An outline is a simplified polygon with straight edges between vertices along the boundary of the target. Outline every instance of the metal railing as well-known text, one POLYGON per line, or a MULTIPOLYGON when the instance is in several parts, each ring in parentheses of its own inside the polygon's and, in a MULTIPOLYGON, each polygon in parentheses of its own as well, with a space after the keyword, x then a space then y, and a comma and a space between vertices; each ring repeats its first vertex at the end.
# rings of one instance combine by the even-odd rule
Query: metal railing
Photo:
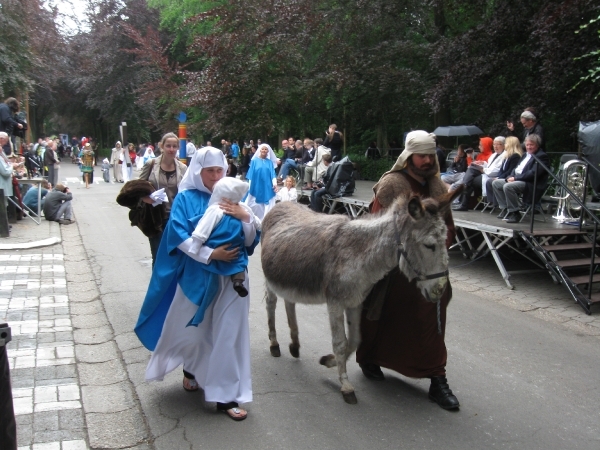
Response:
POLYGON ((560 180, 535 154, 531 154, 535 161, 535 168, 533 189, 530 228, 530 233, 533 234, 534 225, 535 203, 535 197, 538 174, 537 165, 539 165, 553 178, 555 182, 567 192, 581 207, 579 222, 579 231, 582 231, 585 214, 594 222, 594 230, 593 235, 588 290, 587 294, 589 299, 591 299, 593 276, 595 269, 595 257, 597 238, 598 227, 600 220, 585 204, 589 174, 588 168, 591 167, 600 173, 600 170, 586 158, 582 156, 582 160, 586 163, 586 168, 583 189, 583 197, 581 199, 560 180))

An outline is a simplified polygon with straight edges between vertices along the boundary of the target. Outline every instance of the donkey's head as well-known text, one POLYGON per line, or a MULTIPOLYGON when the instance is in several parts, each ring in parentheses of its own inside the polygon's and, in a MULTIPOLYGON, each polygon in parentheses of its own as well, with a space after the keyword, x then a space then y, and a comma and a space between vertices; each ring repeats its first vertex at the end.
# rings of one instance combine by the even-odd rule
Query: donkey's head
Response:
POLYGON ((399 268, 410 280, 417 279, 417 285, 426 299, 432 302, 440 301, 448 282, 448 255, 446 247, 447 228, 443 217, 449 207, 450 203, 463 189, 451 193, 445 194, 437 199, 426 199, 422 200, 417 197, 413 197, 401 208, 395 212, 398 216, 399 238, 399 268), (405 210, 405 218, 401 218, 405 210))

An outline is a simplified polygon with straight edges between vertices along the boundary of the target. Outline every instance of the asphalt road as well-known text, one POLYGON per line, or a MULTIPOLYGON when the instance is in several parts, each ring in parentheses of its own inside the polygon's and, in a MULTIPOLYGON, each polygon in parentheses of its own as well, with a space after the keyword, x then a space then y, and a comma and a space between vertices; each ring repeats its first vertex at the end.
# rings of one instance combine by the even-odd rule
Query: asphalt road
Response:
MULTIPOLYGON (((97 184, 86 190, 81 184, 70 183, 75 198, 74 205, 77 222, 92 271, 101 292, 101 298, 137 397, 136 401, 146 421, 145 441, 140 448, 171 449, 223 449, 234 448, 287 449, 395 448, 418 449, 596 449, 600 448, 599 338, 577 333, 560 325, 544 321, 485 298, 457 289, 448 311, 447 338, 449 383, 462 404, 459 412, 446 412, 427 399, 428 380, 413 380, 384 369, 386 382, 373 382, 364 378, 353 358, 348 365, 348 374, 356 389, 358 405, 346 405, 342 399, 335 369, 327 369, 318 364, 319 357, 332 351, 325 307, 298 307, 301 347, 301 358, 293 359, 287 350, 289 337, 283 304, 279 304, 277 320, 282 356, 274 359, 269 353, 260 254, 253 256, 250 263, 251 297, 250 319, 254 401, 246 406, 250 418, 238 424, 215 412, 214 404, 204 403, 201 392, 187 393, 181 387, 182 374, 178 369, 162 382, 145 383, 143 374, 150 354, 136 340, 132 332, 150 275, 150 250, 147 240, 138 229, 129 226, 126 209, 117 205, 115 199, 122 185, 103 183, 100 170, 96 169, 97 184)), ((64 164, 60 178, 72 179, 78 175, 76 167, 64 164)))

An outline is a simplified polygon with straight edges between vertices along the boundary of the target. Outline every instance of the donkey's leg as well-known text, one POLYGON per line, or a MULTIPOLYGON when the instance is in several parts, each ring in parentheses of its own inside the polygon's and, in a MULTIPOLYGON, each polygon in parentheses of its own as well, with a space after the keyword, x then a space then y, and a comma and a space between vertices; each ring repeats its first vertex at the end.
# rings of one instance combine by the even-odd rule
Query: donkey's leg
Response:
POLYGON ((346 309, 346 319, 348 326, 348 344, 346 356, 346 361, 350 356, 350 355, 356 351, 360 342, 360 323, 363 306, 362 304, 355 308, 350 308, 346 309))
POLYGON ((356 404, 357 402, 353 387, 349 381, 346 370, 346 363, 348 344, 346 337, 344 323, 344 309, 339 306, 333 306, 328 303, 328 308, 329 318, 332 335, 332 343, 335 356, 335 360, 338 367, 338 373, 340 382, 342 386, 341 389, 344 400, 350 404, 356 404))
POLYGON ((267 313, 268 315, 268 325, 269 331, 268 335, 270 342, 270 352, 272 356, 277 357, 281 357, 280 348, 276 337, 275 318, 275 313, 277 301, 277 295, 266 286, 265 296, 267 313))
POLYGON ((300 346, 299 341, 299 333, 296 314, 296 307, 295 303, 289 302, 285 299, 285 305, 289 328, 292 341, 289 346, 290 352, 293 357, 298 358, 299 356, 299 350, 300 346))

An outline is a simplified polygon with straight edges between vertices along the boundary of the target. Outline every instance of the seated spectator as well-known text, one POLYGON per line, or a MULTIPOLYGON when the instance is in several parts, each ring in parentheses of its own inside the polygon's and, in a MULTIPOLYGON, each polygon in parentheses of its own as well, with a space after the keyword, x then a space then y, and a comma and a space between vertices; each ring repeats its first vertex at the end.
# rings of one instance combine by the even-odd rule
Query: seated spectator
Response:
MULTIPOLYGON (((26 206, 37 215, 38 207, 38 192, 39 190, 37 185, 34 185, 27 191, 23 198, 23 204, 26 206)), ((51 184, 44 180, 41 184, 41 208, 42 210, 45 202, 45 197, 48 193, 51 188, 51 184)))
MULTIPOLYGON (((287 159, 282 159, 283 162, 278 177, 278 184, 283 184, 283 179, 287 177, 291 168, 298 169, 298 165, 302 163, 304 151, 304 146, 302 140, 297 140, 295 143, 294 152, 292 153, 288 147, 287 159)), ((284 158, 286 158, 286 154, 284 154, 284 158)))
MULTIPOLYGON (((455 190, 459 184, 465 184, 465 189, 462 195, 460 205, 453 208, 456 211, 468 211, 468 207, 471 195, 475 189, 479 189, 483 191, 482 196, 486 195, 485 181, 490 177, 496 177, 499 172, 502 165, 505 139, 503 136, 499 136, 494 139, 493 144, 494 152, 489 157, 487 161, 482 161, 477 159, 471 163, 461 181, 455 183, 450 187, 450 191, 455 190)), ((486 140, 491 138, 483 138, 480 142, 480 150, 484 147, 486 140)))
POLYGON ((546 188, 548 179, 548 174, 542 165, 550 168, 550 159, 540 146, 541 140, 539 136, 535 134, 530 134, 525 139, 526 152, 521 158, 517 166, 506 179, 497 178, 492 184, 494 195, 499 205, 502 210, 498 218, 503 218, 509 223, 516 223, 520 221, 521 217, 519 213, 522 206, 519 196, 523 195, 523 203, 533 203, 533 198, 539 199, 546 188), (536 160, 531 155, 536 155, 543 164, 535 164, 536 160), (533 191, 533 185, 537 174, 537 181, 535 194, 533 191))
MULTIPOLYGON (((315 190, 311 193, 310 207, 313 211, 318 212, 322 212, 323 208, 323 196, 327 194, 326 186, 328 181, 332 174, 331 168, 335 167, 331 164, 331 160, 327 158, 326 165, 328 167, 326 172, 322 179, 317 182, 317 186, 319 186, 319 189, 315 190)), ((331 155, 329 155, 331 158, 332 159, 331 155)))
POLYGON ((72 206, 71 202, 73 197, 68 187, 58 183, 55 188, 46 195, 43 210, 46 220, 52 221, 56 221, 63 225, 73 224, 76 221, 72 219, 72 206))
POLYGON ((490 176, 485 182, 486 194, 486 200, 495 208, 499 206, 495 198, 492 185, 494 180, 499 179, 506 179, 517 166, 523 154, 522 148, 520 142, 517 137, 510 136, 505 139, 505 149, 502 158, 500 169, 495 177, 490 176))
POLYGON ((331 163, 332 159, 330 149, 322 145, 323 141, 321 138, 317 138, 314 142, 318 145, 314 158, 306 164, 305 169, 304 179, 307 189, 312 189, 315 182, 323 178, 327 170, 328 165, 331 163))
POLYGON ((276 196, 276 200, 282 202, 289 201, 293 202, 297 202, 297 198, 296 181, 293 176, 287 176, 284 182, 284 186, 277 191, 276 196))
POLYGON ((466 146, 462 144, 458 146, 457 154, 450 165, 445 173, 441 174, 441 178, 443 182, 447 184, 449 188, 451 184, 462 180, 462 176, 463 177, 468 165, 467 159, 466 146))

